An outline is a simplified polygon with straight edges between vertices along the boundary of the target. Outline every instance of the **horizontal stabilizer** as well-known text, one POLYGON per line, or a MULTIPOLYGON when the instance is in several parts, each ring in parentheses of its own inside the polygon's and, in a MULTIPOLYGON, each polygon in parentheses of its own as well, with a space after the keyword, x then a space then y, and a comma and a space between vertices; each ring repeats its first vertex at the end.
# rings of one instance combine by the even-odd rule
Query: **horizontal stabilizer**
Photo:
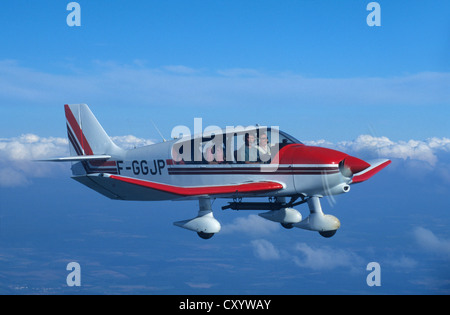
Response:
POLYGON ((381 159, 383 160, 369 161, 370 167, 360 172, 355 174, 352 178, 352 184, 357 183, 359 183, 367 180, 373 176, 391 163, 391 161, 387 159, 381 159))
POLYGON ((107 160, 111 158, 111 156, 109 155, 81 155, 79 156, 74 156, 55 158, 39 160, 36 161, 51 162, 75 162, 82 161, 101 160, 107 160))

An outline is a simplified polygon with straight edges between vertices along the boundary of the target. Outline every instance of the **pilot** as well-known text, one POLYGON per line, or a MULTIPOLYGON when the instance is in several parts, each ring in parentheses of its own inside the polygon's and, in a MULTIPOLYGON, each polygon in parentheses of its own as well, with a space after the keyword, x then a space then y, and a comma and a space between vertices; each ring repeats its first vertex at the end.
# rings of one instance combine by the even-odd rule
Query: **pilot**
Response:
POLYGON ((258 158, 258 151, 255 145, 255 135, 251 133, 245 133, 244 139, 245 143, 244 144, 238 151, 237 157, 238 161, 239 162, 252 163, 256 163, 258 158))
POLYGON ((206 154, 207 152, 207 156, 206 158, 207 162, 211 164, 224 163, 224 154, 222 144, 218 144, 214 143, 214 145, 209 146, 207 149, 206 154))
POLYGON ((259 144, 257 147, 260 159, 263 162, 267 162, 270 160, 271 156, 271 148, 269 144, 268 143, 268 137, 266 133, 262 133, 259 138, 259 144))
POLYGON ((185 162, 183 158, 183 153, 182 155, 183 149, 184 149, 182 145, 180 147, 179 144, 174 144, 172 148, 172 162, 175 164, 185 164, 185 162), (181 150, 181 154, 180 152, 181 150))

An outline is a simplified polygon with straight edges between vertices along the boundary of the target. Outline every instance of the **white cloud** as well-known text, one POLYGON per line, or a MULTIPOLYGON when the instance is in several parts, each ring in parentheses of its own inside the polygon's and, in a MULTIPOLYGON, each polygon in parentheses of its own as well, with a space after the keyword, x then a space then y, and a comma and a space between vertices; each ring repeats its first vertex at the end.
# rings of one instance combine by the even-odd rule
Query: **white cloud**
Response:
POLYGON ((360 135, 357 139, 350 141, 342 141, 335 144, 324 140, 310 141, 306 141, 305 144, 334 148, 349 153, 357 154, 366 156, 370 158, 399 158, 405 160, 414 160, 426 162, 431 166, 435 166, 438 161, 438 154, 450 152, 450 138, 431 138, 423 141, 419 140, 397 141, 393 141, 386 137, 377 137, 369 135, 360 135))
MULTIPOLYGON (((0 187, 8 187, 23 186, 31 183, 32 178, 55 176, 58 172, 70 170, 70 163, 59 163, 37 162, 35 160, 58 157, 69 156, 68 140, 66 138, 52 137, 43 137, 33 134, 24 134, 20 136, 9 138, 0 138, 0 187)), ((154 143, 152 140, 140 138, 131 135, 112 137, 113 141, 123 148, 128 149, 154 143)))
POLYGON ((40 137, 34 134, 24 134, 18 137, 0 139, 0 158, 4 160, 11 160, 15 161, 20 160, 28 160, 39 159, 47 157, 51 154, 62 155, 68 155, 68 140, 64 138, 50 137, 40 137))
POLYGON ((435 137, 428 139, 427 142, 430 148, 441 150, 446 152, 450 152, 450 139, 448 138, 438 138, 435 137))
POLYGON ((130 149, 143 146, 150 145, 155 143, 155 141, 149 139, 139 138, 132 135, 128 135, 124 136, 115 136, 111 137, 112 141, 120 147, 124 149, 130 149))
MULTIPOLYGON (((393 141, 386 137, 376 137, 369 135, 362 135, 352 141, 342 141, 335 144, 325 140, 306 141, 305 144, 334 148, 362 158, 396 158, 406 160, 411 164, 418 162, 423 163, 416 171, 426 172, 435 171, 436 175, 445 182, 450 182, 449 160, 450 138, 432 138, 424 140, 393 141)), ((58 137, 42 137, 38 135, 29 133, 17 137, 7 138, 0 138, 0 186, 15 186, 29 184, 31 178, 47 176, 54 174, 55 170, 68 169, 67 164, 56 166, 55 164, 30 162, 32 160, 42 159, 69 155, 67 139, 58 137)), ((252 235, 264 235, 279 230, 279 225, 263 219, 256 215, 238 218, 231 224, 224 226, 223 231, 229 233, 238 231, 252 235)), ((116 144, 125 149, 130 149, 152 144, 157 141, 151 139, 139 138, 133 135, 111 137, 116 144)))
POLYGON ((193 68, 188 67, 181 65, 171 65, 167 66, 163 66, 162 69, 175 74, 186 75, 191 75, 196 73, 199 72, 199 71, 193 68))
POLYGON ((266 261, 284 259, 293 261, 298 267, 307 268, 314 270, 331 270, 337 268, 347 268, 352 271, 365 270, 364 259, 357 254, 350 250, 344 249, 335 249, 327 246, 319 247, 315 247, 302 243, 295 244, 293 250, 280 249, 270 242, 264 239, 251 240, 251 244, 255 256, 260 259, 266 261))
POLYGON ((197 289, 209 289, 214 286, 214 284, 208 283, 198 283, 190 282, 186 282, 187 285, 192 288, 197 289))
POLYGON ((262 218, 255 214, 251 214, 246 217, 239 217, 233 220, 232 224, 227 224, 222 226, 221 233, 243 233, 248 234, 254 236, 262 235, 266 235, 279 230, 280 229, 280 225, 262 218))
POLYGON ((429 252, 436 253, 436 254, 450 257, 450 240, 438 237, 431 231, 422 227, 418 227, 414 229, 413 233, 415 240, 420 247, 425 250, 429 252))
POLYGON ((256 257, 257 257, 263 260, 275 260, 280 259, 280 253, 278 249, 276 249, 274 245, 270 242, 266 240, 262 239, 261 239, 250 241, 253 248, 256 257))
POLYGON ((40 177, 45 177, 54 174, 55 170, 61 170, 63 165, 51 165, 39 162, 34 162, 33 160, 41 159, 58 156, 68 156, 68 140, 63 138, 49 137, 42 137, 32 134, 25 134, 18 137, 0 139, 0 187, 7 187, 21 186, 29 184, 31 178, 40 177))
POLYGON ((23 186, 29 184, 30 182, 27 178, 27 177, 24 173, 14 169, 11 167, 5 167, 1 166, 2 164, 1 162, 0 165, 0 187, 10 187, 23 186))
POLYGON ((253 69, 243 68, 232 68, 234 69, 230 69, 220 70, 216 72, 219 74, 228 77, 253 77, 260 76, 263 74, 258 71, 253 69))
POLYGON ((349 78, 310 78, 291 73, 262 73, 258 70, 245 68, 219 69, 196 69, 183 65, 170 65, 154 68, 146 67, 142 61, 135 61, 129 64, 97 61, 93 62, 91 69, 75 69, 63 74, 54 74, 22 66, 17 61, 3 60, 0 64, 0 96, 4 101, 17 102, 27 101, 44 104, 59 103, 61 99, 69 100, 87 100, 92 103, 102 104, 157 104, 161 106, 174 105, 241 106, 244 99, 247 106, 261 105, 262 100, 264 104, 279 106, 284 103, 288 106, 294 104, 312 104, 333 106, 340 104, 361 106, 370 105, 446 105, 450 97, 450 73, 426 72, 395 77, 349 78))
POLYGON ((304 243, 300 243, 295 246, 295 251, 300 253, 302 257, 293 256, 293 259, 296 265, 303 268, 309 268, 315 270, 329 270, 341 267, 345 267, 354 270, 360 269, 363 264, 363 259, 358 255, 350 250, 336 249, 329 247, 313 248, 304 243))
POLYGON ((408 271, 413 269, 417 267, 418 263, 415 259, 401 255, 403 256, 401 256, 397 258, 389 258, 384 261, 386 264, 402 270, 406 270, 408 271))

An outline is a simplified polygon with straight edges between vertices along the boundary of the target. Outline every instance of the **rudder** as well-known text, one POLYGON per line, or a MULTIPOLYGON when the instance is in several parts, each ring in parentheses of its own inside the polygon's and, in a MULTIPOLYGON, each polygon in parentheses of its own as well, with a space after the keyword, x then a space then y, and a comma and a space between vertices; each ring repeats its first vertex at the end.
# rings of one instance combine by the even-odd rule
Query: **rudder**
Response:
POLYGON ((67 130, 69 141, 70 153, 72 156, 77 155, 92 155, 111 154, 120 150, 112 141, 86 104, 66 104, 64 106, 67 126, 67 130))

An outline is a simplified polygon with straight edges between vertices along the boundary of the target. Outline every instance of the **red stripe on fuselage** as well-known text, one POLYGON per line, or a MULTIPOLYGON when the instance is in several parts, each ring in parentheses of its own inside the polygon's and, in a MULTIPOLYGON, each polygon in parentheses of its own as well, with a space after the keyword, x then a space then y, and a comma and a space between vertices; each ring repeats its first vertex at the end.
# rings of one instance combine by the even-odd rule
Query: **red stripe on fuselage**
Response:
POLYGON ((282 174, 287 175, 326 175, 338 173, 339 169, 336 167, 296 167, 288 166, 290 167, 280 166, 272 170, 259 167, 250 168, 248 167, 207 167, 207 166, 203 168, 169 167, 168 170, 169 175, 258 175, 262 174, 267 175, 278 175, 282 174))

